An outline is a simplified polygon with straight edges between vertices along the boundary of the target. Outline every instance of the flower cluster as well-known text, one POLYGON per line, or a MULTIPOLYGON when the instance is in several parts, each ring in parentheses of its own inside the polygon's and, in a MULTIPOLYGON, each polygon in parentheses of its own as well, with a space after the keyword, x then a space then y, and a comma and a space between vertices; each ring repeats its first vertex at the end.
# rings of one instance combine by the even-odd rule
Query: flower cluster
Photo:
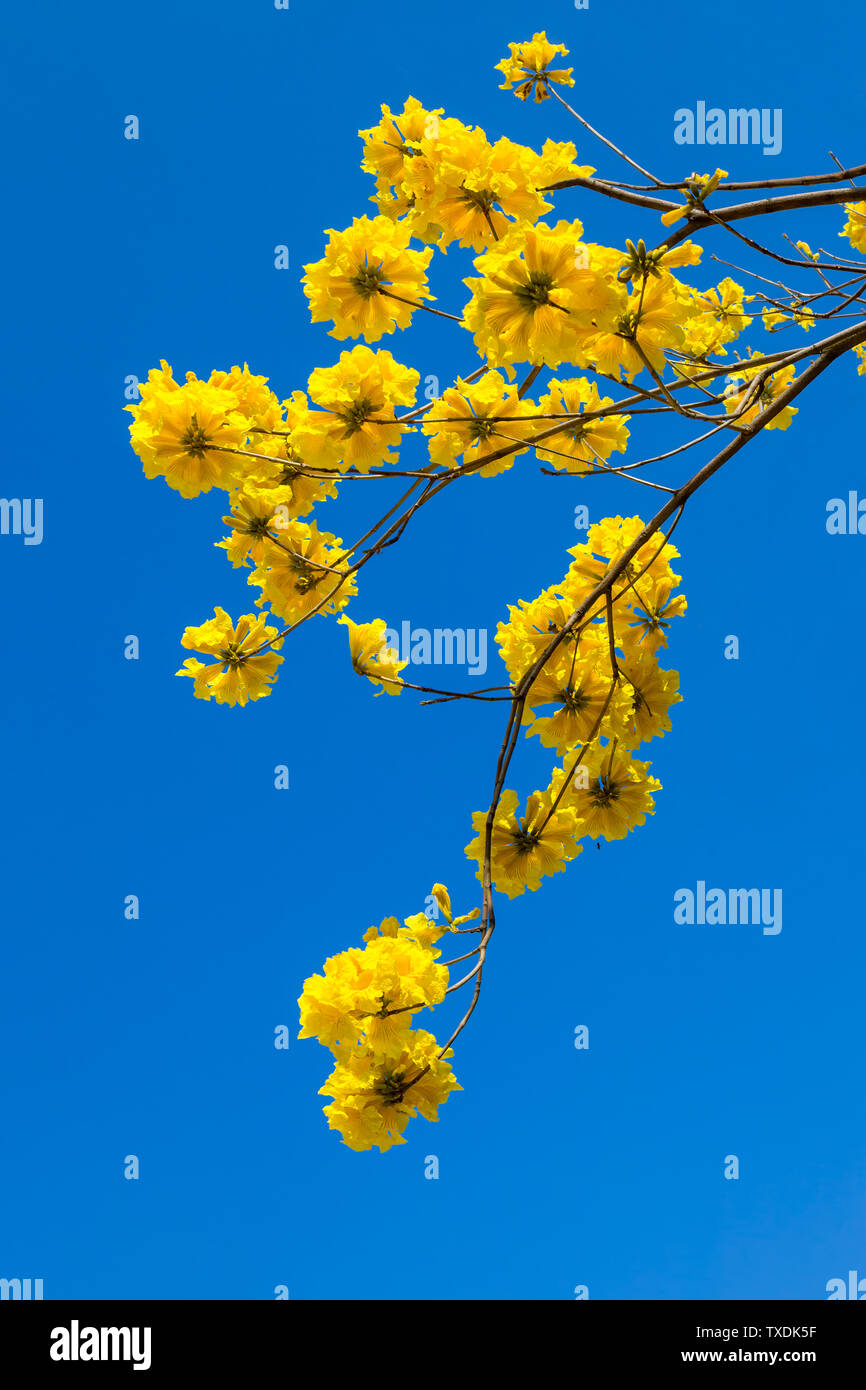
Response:
POLYGON ((414 1014, 443 1002, 448 985, 448 967, 437 963, 441 954, 435 942, 479 915, 477 911, 453 919, 447 888, 437 883, 430 894, 447 925, 440 926, 423 912, 405 919, 403 926, 393 916, 364 933, 364 948, 351 948, 326 960, 322 973, 307 978, 300 1000, 301 1039, 315 1037, 335 1056, 334 1071, 319 1092, 333 1099, 324 1109, 330 1127, 341 1133, 344 1144, 357 1151, 378 1147, 382 1151, 407 1141, 402 1136, 410 1119, 417 1114, 434 1121, 438 1119, 438 1108, 459 1085, 450 1066, 451 1048, 441 1048, 431 1033, 413 1026, 414 1014))
MULTIPOLYGON (((220 488, 228 496, 222 520, 229 534, 215 543, 260 592, 256 604, 271 611, 234 620, 220 607, 214 619, 186 629, 181 644, 216 661, 187 660, 179 674, 193 677, 196 697, 233 705, 268 696, 283 658, 276 655, 286 630, 314 614, 341 613, 357 591, 351 559, 340 538, 305 519, 318 503, 336 496, 340 474, 350 470, 363 473, 395 462, 404 430, 394 422, 396 408, 413 404, 420 374, 398 364, 390 353, 359 345, 341 355, 337 365, 312 371, 306 391, 280 402, 263 377, 253 375, 247 367, 215 372, 204 382, 189 371, 183 384, 175 380, 171 366, 163 361, 140 388, 140 401, 126 408, 132 413, 131 441, 148 478, 161 477, 186 499, 220 488), (270 613, 284 623, 282 631, 268 622, 270 613)), ((393 678, 400 667, 372 653, 379 676, 393 678)), ((383 688, 399 694, 393 682, 383 688)))
MULTIPOLYGON (((670 542, 646 541, 622 564, 645 528, 640 517, 609 518, 590 528, 586 541, 569 552, 574 559, 563 579, 531 601, 509 608, 509 621, 499 624, 497 641, 514 688, 531 676, 523 708, 526 731, 558 756, 547 788, 531 793, 521 811, 517 792, 506 789, 499 802, 490 842, 493 885, 510 898, 539 887, 543 877, 561 871, 581 852, 583 839, 620 839, 645 822, 661 784, 649 774, 650 764, 634 756, 641 745, 670 731, 669 708, 680 699, 677 672, 660 667, 658 660, 672 618, 684 614, 686 598, 673 592, 681 581, 669 563, 679 554, 670 542), (609 602, 593 600, 593 591, 614 566, 620 565, 609 602), (575 624, 571 616, 585 609, 583 620, 575 624)), ((476 836, 465 849, 482 876, 487 835, 485 811, 472 816, 476 836)))
MULTIPOLYGON (((168 363, 150 372, 131 411, 130 439, 148 478, 161 477, 187 499, 221 488, 228 496, 222 517, 228 533, 216 543, 257 590, 262 619, 231 621, 214 649, 209 624, 187 628, 183 642, 217 663, 186 662, 197 697, 234 704, 268 695, 276 675, 274 637, 315 615, 342 614, 357 590, 355 553, 309 515, 337 495, 342 476, 400 467, 403 441, 419 428, 427 438, 432 470, 477 471, 486 479, 514 466, 540 435, 553 436, 536 454, 552 470, 582 473, 610 467, 611 454, 627 449, 628 419, 585 373, 628 383, 647 371, 658 381, 668 366, 680 377, 699 376, 752 322, 743 288, 728 278, 702 291, 679 279, 673 271, 698 265, 701 252, 692 241, 653 251, 627 240, 625 252, 586 241, 580 220, 543 221, 558 183, 592 176, 571 143, 548 140, 540 154, 505 137, 491 143, 483 131, 409 97, 398 114, 383 105, 380 123, 363 131, 362 168, 375 176, 377 215, 357 217, 346 230, 331 229, 322 259, 307 265, 304 283, 313 322, 329 324, 331 337, 362 339, 332 365, 314 368, 305 388, 282 400, 246 366, 177 382, 168 363), (473 337, 484 367, 468 379, 459 378, 426 408, 414 409, 421 374, 371 344, 410 326, 416 313, 433 308, 427 274, 432 255, 454 243, 475 249, 477 275, 465 280, 471 297, 458 319, 473 337), (557 372, 536 401, 512 381, 522 362, 557 372), (234 633, 247 620, 241 644, 234 633)), ((543 101, 555 84, 572 86, 571 70, 550 66, 568 51, 539 32, 500 63, 504 89, 543 101)), ((369 623, 349 626, 352 667, 391 693, 400 693, 397 671, 369 623)), ((788 381, 789 368, 763 382, 754 399, 749 393, 753 368, 742 367, 730 377, 725 409, 747 425, 788 381)), ((791 321, 808 329, 815 319, 807 304, 765 308, 761 322, 771 332, 791 321)), ((684 213, 699 207, 726 176, 721 170, 684 180, 684 213)), ((845 234, 859 247, 863 217, 860 205, 849 205, 845 234)), ((784 429, 795 413, 789 407, 771 425, 784 429)))
MULTIPOLYGON (((545 190, 561 180, 592 175, 594 168, 576 164, 577 152, 573 143, 547 140, 540 154, 505 137, 491 144, 483 130, 467 126, 439 110, 429 111, 410 95, 399 114, 382 105, 382 120, 375 126, 359 132, 364 144, 362 168, 376 177, 377 191, 373 199, 381 215, 371 226, 390 219, 399 223, 400 231, 445 251, 452 242, 481 251, 515 225, 530 225, 554 206, 545 196, 545 190)), ((388 264, 382 259, 378 293, 394 292, 387 279, 388 264)), ((378 247, 367 247, 371 267, 379 274, 378 247)), ((321 262, 308 269, 308 278, 318 275, 321 262)), ((388 246, 382 231, 382 251, 388 246)))
MULTIPOLYGON (((689 282, 703 252, 686 234, 701 231, 717 216, 709 199, 737 189, 722 168, 662 184, 649 175, 648 198, 632 186, 595 178, 572 142, 547 139, 540 151, 485 131, 408 96, 399 111, 383 105, 377 123, 361 131, 361 169, 375 180, 371 214, 326 231, 320 257, 306 264, 303 286, 312 322, 341 344, 284 400, 246 365, 178 381, 166 361, 150 372, 131 411, 130 441, 148 479, 161 478, 186 500, 220 490, 224 534, 213 542, 256 591, 255 609, 235 620, 223 608, 183 633, 182 646, 193 653, 176 674, 191 678, 195 697, 240 707, 268 695, 277 679, 286 635, 313 616, 330 615, 347 633, 351 669, 381 695, 416 689, 450 702, 467 694, 404 683, 405 660, 388 645, 386 618, 357 621, 347 614, 362 566, 400 539, 419 508, 472 473, 489 480, 512 468, 562 475, 623 474, 656 488, 639 470, 691 446, 623 465, 635 416, 668 410, 712 426, 694 442, 723 431, 739 445, 758 427, 787 430, 798 410, 782 402, 804 355, 775 350, 779 336, 830 316, 824 291, 810 295, 757 275, 753 294, 729 276, 712 285, 689 282), (382 347, 429 313, 473 340, 480 365, 443 386, 428 376, 419 405, 420 372, 382 347), (656 208, 669 232, 656 248, 626 238, 623 248, 596 243, 573 214, 575 186, 656 208), (380 519, 349 543, 321 524, 321 509, 343 500, 350 481, 363 502, 393 485, 380 519), (470 251, 473 273, 452 288, 456 300, 443 309, 431 288, 439 258, 454 246, 470 251), (775 338, 763 353, 740 338, 752 327, 775 338)), ((512 725, 550 754, 547 785, 522 797, 507 787, 490 810, 476 812, 467 855, 484 881, 488 856, 494 888, 512 898, 564 869, 591 839, 622 840, 652 813, 659 788, 644 745, 670 731, 679 675, 660 663, 672 619, 686 611, 671 541, 635 516, 613 516, 593 524, 562 578, 535 598, 512 606, 496 637, 509 684, 469 694, 510 706, 512 725)), ((440 928, 424 914, 385 921, 307 980, 301 1000, 302 1037, 316 1036, 335 1055, 325 1115, 352 1149, 391 1148, 415 1113, 432 1119, 454 1088, 450 1047, 412 1024, 416 1013, 440 1005, 451 988, 435 942, 477 914, 452 919, 448 890, 436 884, 432 894, 448 925, 440 928)), ((567 49, 540 33, 517 44, 497 66, 503 91, 577 115, 558 89, 575 86, 567 49)), ((849 203, 841 236, 857 251, 866 252, 866 202, 849 203)), ((798 240, 796 268, 817 271, 830 291, 820 253, 798 240)), ((494 918, 487 914, 478 954, 478 976, 494 918)), ((857 372, 866 375, 866 344, 855 345, 857 372)))
POLYGON ((683 350, 692 321, 703 317, 704 306, 689 304, 689 289, 670 273, 673 267, 698 264, 702 249, 689 241, 643 266, 638 277, 631 254, 583 241, 583 223, 575 220, 516 227, 474 262, 480 277, 465 280, 473 296, 464 310, 464 322, 473 335, 480 355, 496 366, 527 362, 558 368, 563 362, 618 379, 624 375, 629 381, 646 369, 659 374, 664 370, 669 352, 683 350))

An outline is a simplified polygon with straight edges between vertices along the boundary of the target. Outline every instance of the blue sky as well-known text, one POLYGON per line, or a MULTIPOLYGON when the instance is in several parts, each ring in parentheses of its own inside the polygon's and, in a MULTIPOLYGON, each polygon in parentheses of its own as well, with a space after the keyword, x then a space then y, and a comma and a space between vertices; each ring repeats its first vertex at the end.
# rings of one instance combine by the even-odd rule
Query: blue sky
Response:
MULTIPOLYGON (((764 435, 692 501, 676 535, 689 607, 668 648, 684 694, 671 734, 648 753, 664 786, 653 818, 627 841, 588 848, 567 874, 499 909, 481 1005, 454 1062, 465 1090, 389 1155, 351 1153, 325 1125, 316 1092, 330 1069, 324 1048, 294 1039, 302 980, 385 915, 417 912, 437 879, 463 910, 478 887, 462 851, 492 785, 503 707, 379 699, 350 672, 344 631, 322 619, 295 635, 274 696, 242 711, 202 703, 177 679, 180 632, 220 606, 246 612, 251 593, 212 543, 223 534, 218 493, 190 502, 145 478, 128 445, 123 381, 168 358, 178 375, 246 361, 286 397, 341 349, 310 317, 298 280, 334 228, 371 209, 356 131, 408 96, 538 148, 546 137, 577 140, 580 157, 614 178, 625 169, 551 102, 536 110, 500 91, 493 64, 538 28, 571 48, 577 109, 641 161, 673 178, 720 163, 744 179, 818 172, 863 160, 862 17, 836 9, 831 26, 800 2, 679 7, 671 21, 634 3, 438 6, 152 2, 147 7, 45 4, 7 17, 7 302, 4 497, 44 498, 43 544, 0 536, 7 661, 2 701, 5 806, 0 1041, 3 1052, 0 1277, 43 1277, 46 1298, 271 1298, 280 1284, 295 1298, 571 1298, 580 1284, 595 1298, 815 1298, 852 1267, 866 1277, 866 1132, 861 1095, 863 946, 861 536, 828 536, 826 502, 864 485, 853 420, 865 383, 844 360, 809 392, 791 431, 764 435), (698 102, 783 110, 783 149, 684 150, 673 143, 674 110, 698 102), (672 895, 698 883, 783 889, 784 929, 676 925, 672 895), (124 920, 125 895, 140 897, 140 920, 124 920), (275 765, 290 767, 290 790, 273 788, 275 765), (123 659, 126 634, 139 636, 140 660, 123 659), (123 139, 126 115, 140 117, 140 140, 123 139), (289 246, 290 270, 274 269, 276 244, 289 246), (272 1045, 279 1024, 293 1032, 288 1052, 272 1045), (122 1176, 128 1154, 140 1158, 139 1181, 122 1176), (739 661, 722 655, 727 635, 739 636, 739 661), (728 1154, 740 1158, 739 1180, 722 1176, 728 1154), (572 1045, 579 1024, 591 1029, 587 1052, 572 1045), (439 1180, 423 1177, 428 1154, 439 1157, 439 1180)), ((552 481, 528 457, 497 481, 469 480, 418 516, 404 542, 363 573, 354 616, 494 631, 509 602, 531 597, 564 572, 577 502, 598 517, 646 508, 645 491, 616 480, 552 481)), ((385 347, 441 384, 476 365, 467 335, 432 316, 385 347)), ((658 219, 570 189, 556 215, 582 218, 591 241, 660 240, 658 219)), ((470 259, 455 249, 431 270, 439 304, 459 312, 470 259)), ((834 208, 772 227, 833 247, 843 216, 834 208)), ((633 457, 661 453, 683 437, 669 422, 633 426, 633 457)), ((322 525, 353 536, 372 503, 353 494, 322 525)), ((512 783, 532 791, 545 764, 527 746, 512 783)), ((693 281, 705 285, 729 272, 708 262, 693 281)), ((733 240, 707 241, 708 250, 737 261, 733 240)), ((441 1034, 460 1016, 456 1004, 433 1023, 441 1034)), ((680 482, 688 457, 655 476, 680 482)))

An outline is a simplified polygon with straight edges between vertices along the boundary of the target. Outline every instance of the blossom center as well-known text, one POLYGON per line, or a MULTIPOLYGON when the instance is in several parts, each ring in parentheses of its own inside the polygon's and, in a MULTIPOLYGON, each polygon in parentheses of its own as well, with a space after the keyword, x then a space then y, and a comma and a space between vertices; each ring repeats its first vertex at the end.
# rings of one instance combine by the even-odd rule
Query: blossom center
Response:
POLYGON ((590 790, 590 799, 595 806, 606 809, 612 802, 618 801, 622 786, 607 776, 600 776, 596 786, 590 790))
POLYGON ((198 423, 196 414, 191 414, 191 423, 180 438, 180 443, 185 446, 187 452, 193 456, 200 457, 204 454, 210 442, 209 437, 204 430, 198 423))
POLYGON ((485 417, 475 417, 467 424, 467 431, 471 440, 475 442, 489 439, 495 432, 495 422, 485 417))
POLYGON ((468 204, 476 208, 487 216, 492 209, 496 200, 496 196, 490 189, 472 190, 467 188, 463 185, 461 191, 462 200, 468 204))
POLYGON ((359 267, 350 282, 361 298, 368 298, 379 292, 381 286, 386 283, 385 275, 381 267, 371 266, 366 264, 359 267))
POLYGON ((539 270, 530 271, 526 283, 516 285, 513 292, 517 298, 523 301, 534 310, 538 307, 550 303, 550 291, 554 286, 554 278, 547 272, 539 270))
POLYGON ((581 687, 574 688, 570 683, 561 693, 561 697, 564 707, 573 713, 580 713, 590 705, 590 698, 581 687))
POLYGON ((351 406, 344 410, 337 412, 346 425, 347 429, 347 437, 359 431, 365 422, 375 413, 376 407, 368 398, 364 397, 356 402, 351 406))
POLYGON ((382 1099, 384 1106, 398 1104, 402 1101, 406 1087, 406 1081, 404 1077, 396 1073, 384 1073, 375 1085, 374 1091, 382 1099))
POLYGON ((245 663, 248 658, 241 650, 241 644, 234 642, 229 642, 225 648, 220 651, 219 656, 225 668, 231 667, 234 668, 245 663))
POLYGON ((522 825, 518 825, 513 832, 513 839, 516 850, 522 854, 531 852, 538 845, 540 838, 540 832, 532 832, 522 825))

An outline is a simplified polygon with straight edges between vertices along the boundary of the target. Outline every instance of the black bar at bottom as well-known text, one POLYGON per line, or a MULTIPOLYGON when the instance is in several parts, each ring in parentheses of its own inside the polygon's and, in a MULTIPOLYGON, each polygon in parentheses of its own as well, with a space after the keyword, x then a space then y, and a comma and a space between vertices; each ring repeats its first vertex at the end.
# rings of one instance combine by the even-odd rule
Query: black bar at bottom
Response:
POLYGON ((425 1315, 416 1303, 292 1301, 221 1301, 0 1301, 0 1374, 8 1385, 8 1374, 48 1376, 50 1381, 83 1376, 99 1379, 103 1373, 160 1383, 162 1378, 193 1372, 196 1386, 258 1367, 282 1367, 289 1377, 300 1368, 296 1353, 325 1353, 332 1380, 342 1363, 370 1372, 382 1354, 382 1368, 401 1344, 400 1327, 408 1329, 405 1350, 439 1346, 444 1361, 465 1315, 467 1332, 478 1337, 479 1352, 495 1338, 509 1356, 523 1345, 536 1356, 542 1347, 547 1360, 560 1338, 576 1374, 591 1356, 602 1370, 692 1371, 703 1366, 808 1366, 820 1376, 842 1371, 862 1375, 866 1312, 841 1301, 657 1302, 616 1301, 436 1302, 425 1315))

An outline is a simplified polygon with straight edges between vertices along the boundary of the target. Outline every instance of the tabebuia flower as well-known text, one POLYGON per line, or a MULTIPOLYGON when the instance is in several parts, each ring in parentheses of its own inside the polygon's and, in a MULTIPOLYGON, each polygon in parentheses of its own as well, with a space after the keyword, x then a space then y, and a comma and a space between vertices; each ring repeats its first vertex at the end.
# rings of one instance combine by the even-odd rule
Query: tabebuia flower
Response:
POLYGON ((438 963, 437 941, 477 915, 477 911, 451 920, 449 890, 437 883, 431 895, 441 905, 448 924, 441 926, 422 912, 406 918, 402 925, 392 916, 364 933, 364 948, 352 947, 325 961, 324 972, 307 978, 299 1001, 301 1022, 300 1038, 317 1038, 335 1057, 335 1068, 319 1093, 333 1098, 324 1110, 330 1128, 337 1130, 348 1147, 360 1152, 377 1146, 382 1152, 405 1141, 403 1135, 410 1119, 418 1115, 436 1122, 439 1108, 459 1086, 450 1064, 451 1048, 440 1046, 433 1034, 413 1026, 416 1013, 440 1005, 447 991, 448 968, 438 963))
POLYGON ((355 1151, 365 1151, 375 1147, 384 1152, 396 1145, 405 1143, 404 1132, 410 1120, 418 1114, 430 1121, 438 1121, 438 1110, 455 1090, 463 1090, 454 1075, 450 1061, 453 1054, 451 1048, 442 1055, 435 1037, 422 1029, 403 1034, 403 1045, 397 1054, 387 1056, 362 1045, 341 1057, 319 1093, 334 1099, 323 1109, 330 1128, 339 1131, 346 1146, 355 1151))
POLYGON ((384 691, 392 695, 399 695, 404 687, 398 673, 408 665, 408 661, 400 661, 398 653, 388 647, 385 640, 386 624, 384 619, 376 619, 366 624, 357 624, 345 614, 337 622, 347 625, 352 665, 357 674, 365 676, 374 684, 379 684, 381 688, 377 695, 384 691))
POLYGON ((464 311, 464 323, 473 335, 480 354, 493 366, 527 362, 556 368, 562 362, 585 364, 587 343, 603 324, 612 323, 619 299, 604 262, 591 246, 582 244, 583 224, 576 220, 516 227, 473 263, 481 276, 465 280, 473 296, 464 311))
POLYGON ((141 459, 145 476, 151 479, 161 476, 186 499, 228 484, 233 465, 229 450, 241 447, 247 435, 248 420, 241 411, 239 398, 233 390, 201 381, 192 376, 183 386, 174 380, 171 367, 164 360, 159 371, 151 370, 147 382, 140 387, 140 402, 124 407, 134 415, 130 435, 132 447, 141 459))
POLYGON ((396 407, 413 405, 421 374, 396 361, 390 352, 359 345, 340 355, 339 363, 327 368, 316 368, 310 376, 308 384, 310 400, 317 409, 309 409, 297 416, 292 433, 293 444, 306 464, 314 469, 341 471, 353 469, 366 474, 372 468, 396 463, 401 442, 409 427, 396 423, 396 407))
POLYGON ((214 699, 219 703, 244 705, 269 694, 279 666, 285 658, 276 654, 282 643, 277 627, 267 624, 267 615, 243 615, 235 625, 223 608, 216 607, 215 617, 196 627, 187 627, 181 640, 183 647, 214 657, 215 661, 204 663, 195 657, 187 659, 176 674, 191 677, 194 682, 194 693, 197 698, 214 699))
POLYGON ((516 86, 515 95, 524 102, 531 95, 537 103, 549 98, 547 83, 551 82, 572 87, 574 83, 572 76, 573 69, 554 69, 549 66, 557 55, 568 56, 569 51, 565 46, 549 43, 545 31, 534 34, 532 41, 509 44, 510 56, 495 66, 506 77, 501 86, 504 91, 516 86))
POLYGON ((330 230, 325 255, 320 261, 305 266, 304 291, 310 301, 312 322, 334 322, 330 335, 338 339, 362 337, 368 342, 377 341, 385 334, 407 327, 420 301, 434 298, 427 287, 426 268, 433 253, 431 248, 421 251, 409 249, 410 233, 408 228, 386 217, 354 219, 352 225, 343 231, 330 230))

